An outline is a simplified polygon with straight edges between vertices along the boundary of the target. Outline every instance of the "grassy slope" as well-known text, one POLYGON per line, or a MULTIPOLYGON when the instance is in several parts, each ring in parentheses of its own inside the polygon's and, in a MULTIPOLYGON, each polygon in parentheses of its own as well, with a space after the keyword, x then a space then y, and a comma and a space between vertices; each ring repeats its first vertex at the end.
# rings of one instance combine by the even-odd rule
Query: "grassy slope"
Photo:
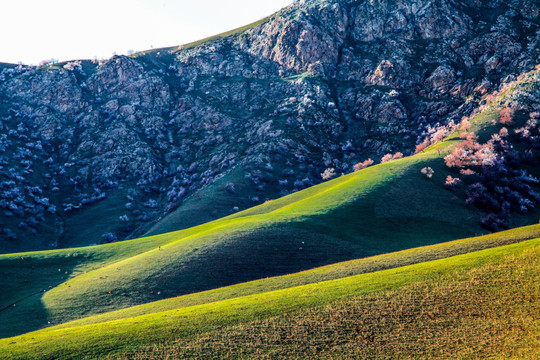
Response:
MULTIPOLYGON (((442 184, 448 172, 442 158, 456 140, 455 136, 418 155, 372 167, 210 223, 167 235, 135 241, 78 250, 86 256, 74 258, 67 255, 75 250, 25 254, 26 260, 22 261, 19 255, 0 255, 0 267, 11 275, 0 280, 0 286, 7 290, 0 295, 0 308, 51 286, 52 290, 21 302, 17 308, 0 312, 0 336, 8 336, 43 327, 52 322, 64 321, 190 293, 198 292, 266 277, 291 273, 342 261, 446 241, 482 233, 477 221, 481 215, 477 210, 463 205, 458 192, 446 190, 442 184), (428 180, 419 172, 423 166, 431 166, 435 171, 435 178, 428 180)), ((485 111, 474 120, 477 133, 489 131, 492 120, 497 118, 497 111, 485 111)))
POLYGON ((168 235, 152 245, 153 237, 145 240, 139 249, 137 241, 84 249, 85 260, 70 258, 66 255, 74 250, 25 254, 25 262, 17 255, 0 255, 0 266, 8 270, 13 276, 0 279, 0 286, 11 290, 3 292, 0 298, 2 305, 11 303, 42 288, 54 287, 42 296, 39 309, 36 303, 21 303, 17 311, 1 312, 3 336, 46 326, 45 318, 72 320, 75 315, 84 316, 193 292, 201 291, 265 277, 290 273, 337 262, 469 236, 482 231, 476 224, 477 213, 461 206, 453 199, 453 194, 442 187, 442 178, 430 182, 419 173, 424 163, 437 161, 435 152, 378 166, 337 179, 229 218, 168 235), (67 262, 63 267, 73 278, 59 287, 62 271, 55 268, 58 261, 67 262), (392 207, 387 210, 384 204, 389 202, 395 204, 408 204, 406 208, 392 207), (107 262, 91 260, 101 258, 103 250, 110 252, 107 262), (129 246, 131 257, 123 256, 124 246, 129 246), (410 191, 421 183, 425 192, 410 191), (106 266, 88 272, 95 263, 106 266), (32 281, 33 287, 24 285, 24 280, 32 281), (51 277, 53 273, 60 278, 52 282, 51 277), (36 311, 47 314, 42 316, 35 316, 36 311), (28 323, 19 320, 28 316, 28 323))
POLYGON ((263 24, 274 17, 277 13, 271 15, 259 20, 244 26, 237 28, 215 35, 211 36, 198 40, 179 46, 175 46, 152 49, 138 52, 130 56, 136 58, 149 55, 151 56, 160 53, 173 53, 194 48, 208 42, 240 34, 246 31, 255 27, 263 24))
MULTIPOLYGON (((442 158, 457 139, 453 137, 421 154, 373 167, 354 173, 208 224, 158 237, 84 249, 0 256, 0 266, 7 275, 0 282, 4 290, 0 296, 0 308, 31 297, 0 313, 0 336, 9 336, 47 326, 49 320, 54 324, 59 322, 185 294, 197 292, 266 277, 291 273, 337 262, 446 241, 483 232, 476 224, 480 215, 476 209, 464 207, 459 199, 460 193, 446 190, 442 185, 447 174, 442 158), (424 165, 435 168, 435 177, 429 180, 419 173, 424 165), (51 286, 51 290, 44 293, 38 292, 51 286), (69 256, 74 252, 80 253, 77 257, 69 256)), ((477 133, 488 132, 497 116, 497 112, 489 109, 475 119, 477 133)))
MULTIPOLYGON (((166 344, 175 341, 197 341, 197 337, 207 333, 218 338, 225 327, 248 323, 247 327, 254 326, 253 322, 293 312, 298 317, 304 309, 324 306, 339 301, 346 301, 359 297, 384 295, 386 291, 407 291, 408 286, 420 286, 437 287, 461 278, 470 282, 473 291, 482 269, 500 265, 508 268, 503 275, 516 274, 513 278, 524 279, 509 284, 504 277, 494 279, 497 286, 493 291, 503 290, 513 292, 513 296, 528 296, 528 302, 522 303, 515 320, 522 319, 521 328, 499 329, 496 335, 500 337, 502 330, 520 339, 523 350, 534 349, 531 345, 536 341, 538 324, 533 321, 539 316, 536 299, 540 296, 538 285, 539 275, 536 260, 540 254, 540 238, 519 243, 402 267, 285 289, 150 314, 126 319, 66 328, 52 328, 9 339, 0 340, 0 354, 12 359, 23 358, 93 358, 116 352, 134 351, 138 347, 157 343, 166 344), (532 293, 527 293, 520 287, 524 283, 532 293), (211 333, 218 330, 217 335, 211 333)), ((396 322, 397 326, 407 326, 409 317, 405 315, 404 319, 396 322)), ((422 306, 423 311, 445 311, 436 307, 422 306)), ((405 296, 400 306, 409 305, 405 296)), ((453 320, 449 325, 457 325, 458 331, 460 323, 453 320)), ((481 347, 487 344, 474 344, 481 347)), ((496 306, 496 295, 493 300, 496 306)), ((409 334, 414 329, 408 329, 409 334)))
POLYGON ((242 180, 246 176, 242 167, 236 167, 215 182, 203 188, 185 199, 180 207, 174 211, 157 220, 155 224, 152 224, 144 235, 149 236, 160 234, 181 229, 185 229, 212 221, 230 214, 235 206, 242 208, 248 208, 253 205, 247 197, 240 196, 242 194, 249 194, 255 192, 255 186, 242 180), (235 193, 229 193, 224 186, 229 182, 235 183, 235 193))
POLYGON ((0 312, 0 336, 5 336, 14 332, 23 332, 31 328, 44 326, 47 322, 47 315, 41 300, 42 291, 58 285, 71 278, 92 270, 154 248, 175 238, 172 233, 151 238, 93 247, 14 254, 0 255, 0 273, 4 276, 0 279, 2 291, 0 293, 0 310, 15 302, 18 306, 0 312))
POLYGON ((13 68, 17 66, 16 64, 6 63, 0 62, 0 71, 6 68, 13 68))
POLYGON ((278 277, 268 278, 178 297, 150 303, 70 322, 57 327, 69 327, 121 319, 147 314, 202 304, 275 290, 283 289, 356 275, 400 267, 423 262, 436 260, 514 243, 540 238, 540 224, 479 237, 463 239, 450 242, 412 249, 334 264, 306 271, 278 277))
POLYGON ((398 359, 415 358, 438 359, 487 359, 538 359, 540 355, 540 299, 538 249, 529 249, 518 255, 510 254, 505 259, 473 268, 442 275, 436 279, 404 286, 393 290, 377 292, 336 301, 328 305, 299 310, 271 318, 228 326, 191 337, 180 338, 171 344, 154 344, 146 348, 107 357, 119 359, 152 359, 175 358, 203 359, 266 358, 296 359, 300 358, 343 359, 398 359))

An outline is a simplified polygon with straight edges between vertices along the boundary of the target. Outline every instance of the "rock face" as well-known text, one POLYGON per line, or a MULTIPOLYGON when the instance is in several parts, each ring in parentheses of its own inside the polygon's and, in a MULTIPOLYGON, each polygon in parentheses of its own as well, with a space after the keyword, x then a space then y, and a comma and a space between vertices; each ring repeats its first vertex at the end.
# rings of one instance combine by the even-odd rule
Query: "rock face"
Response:
POLYGON ((402 39, 413 40, 441 39, 463 35, 473 28, 473 20, 456 6, 457 1, 447 1, 443 0, 437 1, 411 0, 392 1, 384 0, 375 0, 373 1, 365 1, 353 10, 353 38, 358 41, 371 41, 397 36, 402 39))
POLYGON ((308 0, 298 1, 255 27, 225 38, 217 38, 191 48, 157 50, 129 57, 119 56, 100 62, 84 61, 40 67, 0 65, 0 252, 83 245, 144 235, 154 223, 173 217, 211 188, 229 198, 228 205, 190 212, 191 221, 171 223, 172 229, 227 214, 320 182, 322 171, 333 167, 338 174, 352 171, 353 164, 371 157, 376 160, 388 152, 410 153, 428 129, 468 114, 483 93, 496 89, 507 76, 523 73, 539 62, 540 27, 538 6, 529 1, 390 0, 308 0))

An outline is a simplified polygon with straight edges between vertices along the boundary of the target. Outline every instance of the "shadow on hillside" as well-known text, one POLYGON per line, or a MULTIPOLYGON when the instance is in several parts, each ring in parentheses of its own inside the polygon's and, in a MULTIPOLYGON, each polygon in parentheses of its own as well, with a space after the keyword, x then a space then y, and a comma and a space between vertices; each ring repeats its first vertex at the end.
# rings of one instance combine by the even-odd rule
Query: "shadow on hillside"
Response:
POLYGON ((16 336, 31 331, 37 330, 54 324, 50 323, 48 312, 42 301, 43 295, 52 288, 59 286, 71 276, 77 266, 85 261, 86 257, 78 254, 60 253, 56 256, 14 256, 0 260, 0 273, 4 276, 0 277, 0 309, 4 309, 0 313, 0 338, 16 336))
MULTIPOLYGON (((153 289, 160 289, 164 298, 202 291, 272 276, 288 274, 334 263, 443 242, 485 233, 479 225, 480 213, 477 209, 467 208, 458 195, 444 187, 444 179, 447 173, 441 160, 430 160, 412 166, 397 180, 388 182, 371 190, 356 200, 321 215, 307 215, 289 222, 278 223, 252 231, 224 236, 220 241, 207 247, 197 249, 188 256, 166 267, 164 272, 143 285, 153 289), (429 180, 419 171, 426 165, 432 166, 437 174, 429 180)), ((151 301, 145 298, 143 302, 151 301)))

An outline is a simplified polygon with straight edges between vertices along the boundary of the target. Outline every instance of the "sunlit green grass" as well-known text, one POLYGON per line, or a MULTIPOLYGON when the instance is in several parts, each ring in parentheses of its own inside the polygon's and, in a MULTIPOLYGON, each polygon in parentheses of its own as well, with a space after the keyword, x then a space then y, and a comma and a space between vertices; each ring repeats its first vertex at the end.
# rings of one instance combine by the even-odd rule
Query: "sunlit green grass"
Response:
MULTIPOLYGON (((231 326, 269 318, 283 314, 326 305, 339 301, 399 289, 405 286, 430 282, 436 283, 441 277, 448 279, 483 266, 502 264, 510 258, 530 257, 538 259, 540 240, 537 239, 456 256, 444 259, 425 262, 382 271, 358 275, 280 290, 251 295, 129 318, 90 325, 76 326, 62 329, 52 328, 30 333, 19 337, 0 340, 0 354, 7 358, 19 359, 46 358, 95 358, 116 352, 132 351, 144 345, 169 343, 175 341, 194 339, 199 335, 231 326)), ((538 265, 532 261, 532 270, 538 279, 538 265)), ((537 310, 533 302, 529 308, 532 312, 537 310)), ((513 286, 503 281, 500 286, 513 286)), ((513 267, 511 271, 519 271, 520 267, 513 267)), ((539 315, 533 312, 531 316, 539 315)))
POLYGON ((218 301, 275 290, 283 289, 361 274, 395 268, 423 262, 446 258, 467 253, 529 240, 540 237, 540 224, 479 237, 453 241, 446 243, 405 250, 395 253, 385 254, 372 257, 334 264, 310 270, 283 276, 263 279, 169 299, 154 302, 87 318, 70 322, 58 327, 70 327, 127 318, 147 314, 175 309, 218 301))
POLYGON ((13 276, 0 279, 0 284, 7 290, 0 295, 1 304, 7 305, 41 289, 49 290, 41 297, 40 305, 26 299, 16 308, 0 314, 4 336, 47 326, 49 321, 55 323, 184 294, 202 291, 266 277, 291 273, 337 262, 446 241, 481 233, 474 209, 468 209, 453 199, 454 195, 442 186, 443 171, 430 181, 420 173, 421 167, 428 163, 441 167, 436 152, 421 155, 373 167, 271 202, 224 219, 175 233, 122 243, 79 249, 0 256, 0 266, 13 276), (80 255, 75 258, 67 255, 74 252, 80 255), (422 191, 414 190, 420 183, 422 191), (34 316, 41 312, 47 315, 34 316))
MULTIPOLYGON (((288 274, 334 263, 448 241, 484 233, 479 225, 480 211, 463 205, 460 192, 447 190, 443 184, 448 171, 442 158, 457 140, 451 138, 420 154, 365 169, 215 221, 188 229, 154 237, 96 247, 0 256, 0 267, 7 276, 1 279, 0 308, 16 303, 15 307, 0 312, 0 336, 10 336, 75 319, 182 295, 204 291, 263 278, 288 274), (427 179, 419 170, 429 165, 436 171, 433 179, 427 179)), ((488 126, 496 113, 487 112, 475 125, 479 131, 488 126)))
MULTIPOLYGON (((461 190, 448 190, 443 184, 448 172, 442 159, 459 140, 455 135, 419 154, 365 169, 212 222, 181 231, 130 241, 100 246, 55 251, 0 255, 0 268, 5 276, 0 279, 0 309, 7 308, 0 312, 0 336, 10 336, 114 310, 127 309, 123 312, 104 315, 103 320, 109 316, 130 316, 154 311, 155 306, 168 310, 181 306, 201 304, 275 289, 279 289, 441 258, 511 242, 507 240, 494 240, 478 247, 474 241, 458 251, 452 246, 426 252, 412 258, 402 252, 399 256, 390 255, 387 260, 362 260, 347 268, 323 268, 312 273, 256 282, 249 281, 294 273, 336 263, 448 241, 484 233, 479 224, 480 210, 463 205, 461 190), (419 171, 428 165, 436 171, 432 179, 428 179, 419 171), (130 307, 152 302, 148 307, 130 307), (175 298, 169 302, 154 302, 169 298, 175 298), (370 261, 380 264, 372 267, 370 261), (176 298, 180 295, 194 295, 176 298)), ((488 131, 498 114, 494 109, 487 109, 473 120, 474 132, 488 131)), ((517 238, 521 240, 537 236, 529 235, 517 238)))
POLYGON ((180 337, 171 344, 153 344, 145 348, 107 357, 109 359, 162 359, 166 358, 219 359, 255 358, 260 359, 296 359, 300 358, 319 359, 407 359, 412 358, 435 359, 536 359, 540 357, 539 335, 540 331, 540 286, 540 268, 538 264, 538 247, 516 254, 507 255, 503 260, 439 276, 433 280, 403 286, 396 289, 355 296, 326 305, 295 311, 269 318, 225 327, 191 337, 180 337))

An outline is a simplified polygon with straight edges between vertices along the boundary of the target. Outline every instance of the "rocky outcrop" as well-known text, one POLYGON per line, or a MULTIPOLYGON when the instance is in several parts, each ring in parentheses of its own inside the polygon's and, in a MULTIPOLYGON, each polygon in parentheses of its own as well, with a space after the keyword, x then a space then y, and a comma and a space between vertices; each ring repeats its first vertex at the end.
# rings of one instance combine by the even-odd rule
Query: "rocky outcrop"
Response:
POLYGON ((455 1, 440 0, 436 1, 414 0, 400 0, 396 1, 384 0, 363 1, 352 10, 352 36, 355 41, 368 42, 385 38, 398 36, 403 39, 412 40, 422 40, 456 37, 466 34, 474 26, 471 18, 456 8, 455 1))
POLYGON ((307 71, 309 66, 319 62, 323 64, 337 64, 340 56, 340 50, 348 34, 349 18, 348 8, 340 2, 300 2, 289 10, 285 10, 275 18, 259 27, 249 30, 244 40, 240 42, 240 48, 249 52, 258 57, 263 57, 271 60, 287 68, 297 71, 307 71))
POLYGON ((142 235, 154 223, 197 197, 200 192, 212 186, 231 198, 231 208, 214 208, 208 216, 217 217, 322 182, 320 175, 328 167, 340 173, 351 172, 354 164, 370 157, 376 160, 390 152, 410 153, 430 128, 469 114, 484 93, 495 90, 509 76, 519 75, 539 62, 540 27, 537 6, 525 0, 502 1, 410 0, 308 0, 296 2, 257 26, 226 38, 216 38, 192 48, 156 50, 130 57, 117 56, 105 61, 82 61, 36 68, 32 67, 0 65, 0 252, 39 248, 89 244, 142 235))
POLYGON ((435 93, 439 93, 443 94, 448 92, 455 84, 456 80, 456 75, 454 71, 451 67, 444 65, 438 67, 434 71, 429 77, 426 81, 426 85, 431 91, 435 93))

